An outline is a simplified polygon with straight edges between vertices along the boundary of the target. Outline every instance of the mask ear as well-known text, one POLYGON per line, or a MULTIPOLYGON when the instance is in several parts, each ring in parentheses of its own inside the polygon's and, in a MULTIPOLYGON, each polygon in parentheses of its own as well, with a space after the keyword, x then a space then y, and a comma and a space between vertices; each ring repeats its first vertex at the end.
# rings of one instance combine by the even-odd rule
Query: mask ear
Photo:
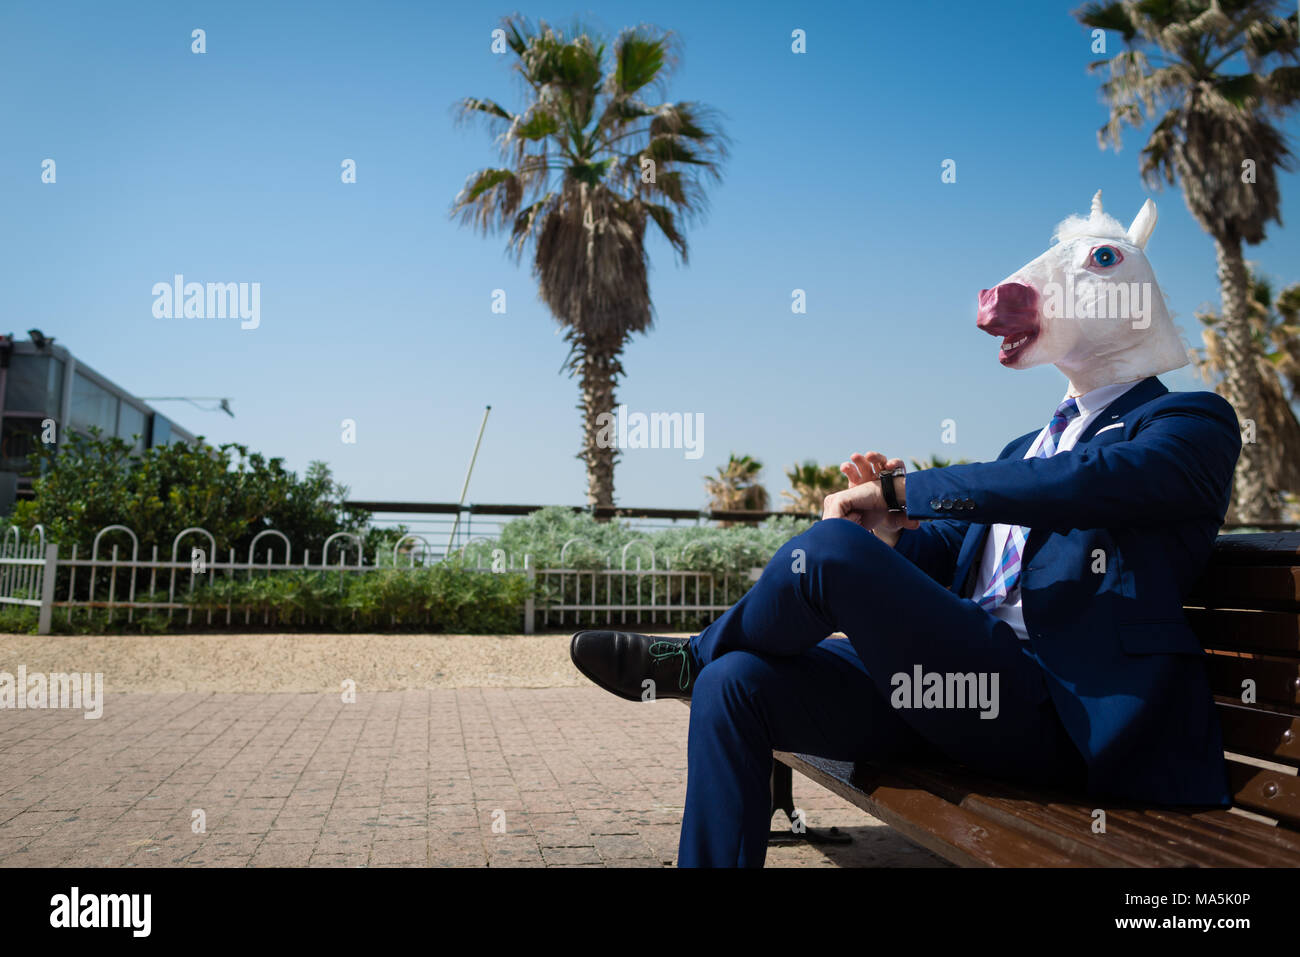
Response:
POLYGON ((1127 235, 1130 242, 1139 248, 1145 248, 1157 222, 1157 208, 1152 200, 1147 199, 1127 231, 1127 235))

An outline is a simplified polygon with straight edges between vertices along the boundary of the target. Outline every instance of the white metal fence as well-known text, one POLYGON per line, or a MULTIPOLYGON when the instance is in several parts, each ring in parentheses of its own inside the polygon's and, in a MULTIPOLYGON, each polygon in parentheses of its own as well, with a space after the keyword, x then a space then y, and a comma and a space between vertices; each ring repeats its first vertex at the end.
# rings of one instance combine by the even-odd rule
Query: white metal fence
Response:
POLYGON ((542 627, 556 627, 568 624, 620 624, 662 622, 671 626, 675 617, 682 628, 704 614, 719 615, 732 603, 720 603, 719 592, 725 595, 734 576, 725 576, 720 584, 709 572, 655 570, 636 568, 631 570, 611 569, 592 570, 558 569, 537 570, 536 577, 543 587, 558 587, 559 599, 541 602, 542 627))
MULTIPOLYGON (((173 539, 169 555, 160 558, 158 545, 152 546, 148 559, 141 559, 138 537, 125 525, 110 525, 98 531, 87 554, 74 544, 63 556, 59 545, 45 542, 44 530, 37 526, 37 541, 22 543, 17 528, 11 528, 0 549, 0 604, 35 606, 39 608, 38 633, 48 635, 56 608, 71 622, 75 610, 104 609, 111 615, 122 609, 128 621, 133 621, 136 611, 166 612, 169 619, 183 610, 187 625, 193 624, 195 609, 190 601, 198 585, 257 571, 336 571, 342 574, 374 568, 362 564, 361 537, 341 531, 327 539, 317 563, 305 549, 301 563, 292 562, 290 540, 282 533, 271 529, 258 533, 250 544, 246 561, 240 561, 233 548, 224 561, 218 556, 214 537, 205 528, 186 528, 173 539), (105 549, 104 536, 116 532, 126 536, 130 544, 129 555, 118 541, 105 549), (255 561, 259 544, 266 560, 255 561), (61 579, 65 582, 62 596, 55 591, 61 579), (347 562, 348 551, 355 552, 355 562, 347 562), (339 556, 336 564, 328 561, 332 552, 339 556), (275 552, 282 552, 283 561, 275 561, 275 552), (190 550, 182 553, 183 541, 190 550)), ((206 611, 206 624, 217 623, 218 612, 206 611)), ((233 609, 226 608, 225 625, 234 623, 233 609)), ((246 612, 244 624, 251 624, 251 612, 246 612)))
POLYGON ((46 591, 46 581, 53 585, 53 575, 47 575, 47 549, 43 528, 38 525, 35 530, 37 537, 34 541, 24 543, 19 540, 19 531, 12 528, 0 546, 0 595, 4 596, 0 600, 10 604, 32 606, 41 608, 41 620, 46 630, 41 633, 48 633, 48 613, 43 604, 46 591))
POLYGON ((710 572, 672 569, 670 561, 660 568, 653 548, 639 539, 622 547, 616 569, 612 553, 604 556, 605 568, 584 569, 567 567, 565 561, 569 548, 588 544, 579 539, 570 539, 561 550, 559 568, 538 569, 535 573, 543 597, 539 609, 543 627, 606 624, 660 623, 685 627, 702 616, 717 617, 745 592, 754 576, 723 574, 720 579, 710 572), (629 557, 629 550, 635 548, 637 553, 629 557))
MULTIPOLYGON (((111 622, 120 613, 131 623, 137 612, 164 613, 170 622, 183 613, 185 625, 193 625, 197 611, 205 625, 252 625, 254 616, 252 609, 195 609, 195 588, 220 581, 293 571, 362 574, 382 569, 415 569, 446 559, 430 555, 422 536, 410 534, 394 544, 382 564, 365 564, 362 538, 342 531, 327 539, 317 560, 305 549, 300 563, 292 561, 290 540, 280 531, 266 530, 256 535, 242 558, 231 548, 224 561, 218 556, 214 537, 205 529, 194 527, 181 531, 163 556, 156 544, 143 559, 137 535, 123 524, 101 528, 87 552, 75 545, 66 550, 45 540, 45 531, 38 526, 31 541, 21 542, 18 530, 12 527, 0 547, 0 605, 38 607, 38 633, 49 634, 56 612, 72 623, 75 614, 105 611, 111 622), (106 535, 119 539, 109 546, 104 542, 106 535)), ((726 610, 748 587, 754 576, 722 575, 658 566, 654 550, 642 541, 624 546, 617 569, 608 555, 603 568, 564 567, 569 548, 583 543, 574 539, 561 549, 560 567, 535 569, 526 554, 521 560, 498 549, 478 549, 468 555, 467 567, 481 572, 524 574, 531 584, 522 612, 525 633, 534 633, 540 615, 542 627, 589 624, 676 623, 681 627, 726 610), (639 553, 629 558, 628 549, 639 545, 639 553)), ((457 553, 464 558, 471 541, 457 553)))

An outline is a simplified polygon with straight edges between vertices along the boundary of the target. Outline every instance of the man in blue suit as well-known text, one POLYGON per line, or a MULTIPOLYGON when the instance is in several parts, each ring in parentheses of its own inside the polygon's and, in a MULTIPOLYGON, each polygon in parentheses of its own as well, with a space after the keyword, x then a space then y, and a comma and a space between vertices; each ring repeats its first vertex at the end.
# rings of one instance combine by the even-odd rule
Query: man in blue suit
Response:
POLYGON ((901 462, 872 451, 843 464, 851 488, 827 497, 821 521, 780 548, 749 593, 690 641, 606 631, 579 632, 570 647, 574 662, 591 680, 624 698, 691 697, 688 782, 678 865, 762 866, 770 822, 769 779, 774 748, 846 760, 885 760, 940 754, 991 775, 1108 798, 1172 804, 1219 805, 1229 801, 1221 740, 1200 646, 1181 615, 1182 600, 1204 567, 1227 508, 1241 437, 1232 406, 1211 393, 1170 393, 1155 376, 1187 361, 1161 299, 1141 315, 1065 318, 1048 302, 1058 281, 1069 283, 1141 281, 1156 209, 1149 201, 1128 230, 1101 212, 1099 193, 1091 215, 1058 226, 1058 244, 980 297, 978 327, 1001 338, 1000 362, 1014 369, 1052 361, 1069 377, 1070 387, 1046 426, 1009 442, 995 461, 901 474, 901 462))

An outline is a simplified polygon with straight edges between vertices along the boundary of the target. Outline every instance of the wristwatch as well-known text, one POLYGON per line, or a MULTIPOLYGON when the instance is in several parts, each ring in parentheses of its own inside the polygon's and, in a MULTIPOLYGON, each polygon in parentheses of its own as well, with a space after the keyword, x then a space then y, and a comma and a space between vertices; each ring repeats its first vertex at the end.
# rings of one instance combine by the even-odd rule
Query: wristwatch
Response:
POLYGON ((881 471, 879 475, 884 499, 889 513, 906 513, 906 508, 899 504, 894 483, 895 477, 905 474, 904 469, 889 469, 881 471))

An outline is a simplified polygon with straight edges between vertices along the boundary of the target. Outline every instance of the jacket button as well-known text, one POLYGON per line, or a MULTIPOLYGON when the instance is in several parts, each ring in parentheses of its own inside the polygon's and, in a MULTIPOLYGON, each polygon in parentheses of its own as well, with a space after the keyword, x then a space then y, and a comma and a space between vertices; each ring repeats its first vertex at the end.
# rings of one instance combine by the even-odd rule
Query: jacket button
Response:
POLYGON ((954 502, 950 499, 944 499, 941 503, 941 508, 945 510, 952 510, 954 502))
POLYGON ((940 510, 941 506, 941 503, 939 499, 932 499, 929 503, 930 508, 933 510, 940 510))

